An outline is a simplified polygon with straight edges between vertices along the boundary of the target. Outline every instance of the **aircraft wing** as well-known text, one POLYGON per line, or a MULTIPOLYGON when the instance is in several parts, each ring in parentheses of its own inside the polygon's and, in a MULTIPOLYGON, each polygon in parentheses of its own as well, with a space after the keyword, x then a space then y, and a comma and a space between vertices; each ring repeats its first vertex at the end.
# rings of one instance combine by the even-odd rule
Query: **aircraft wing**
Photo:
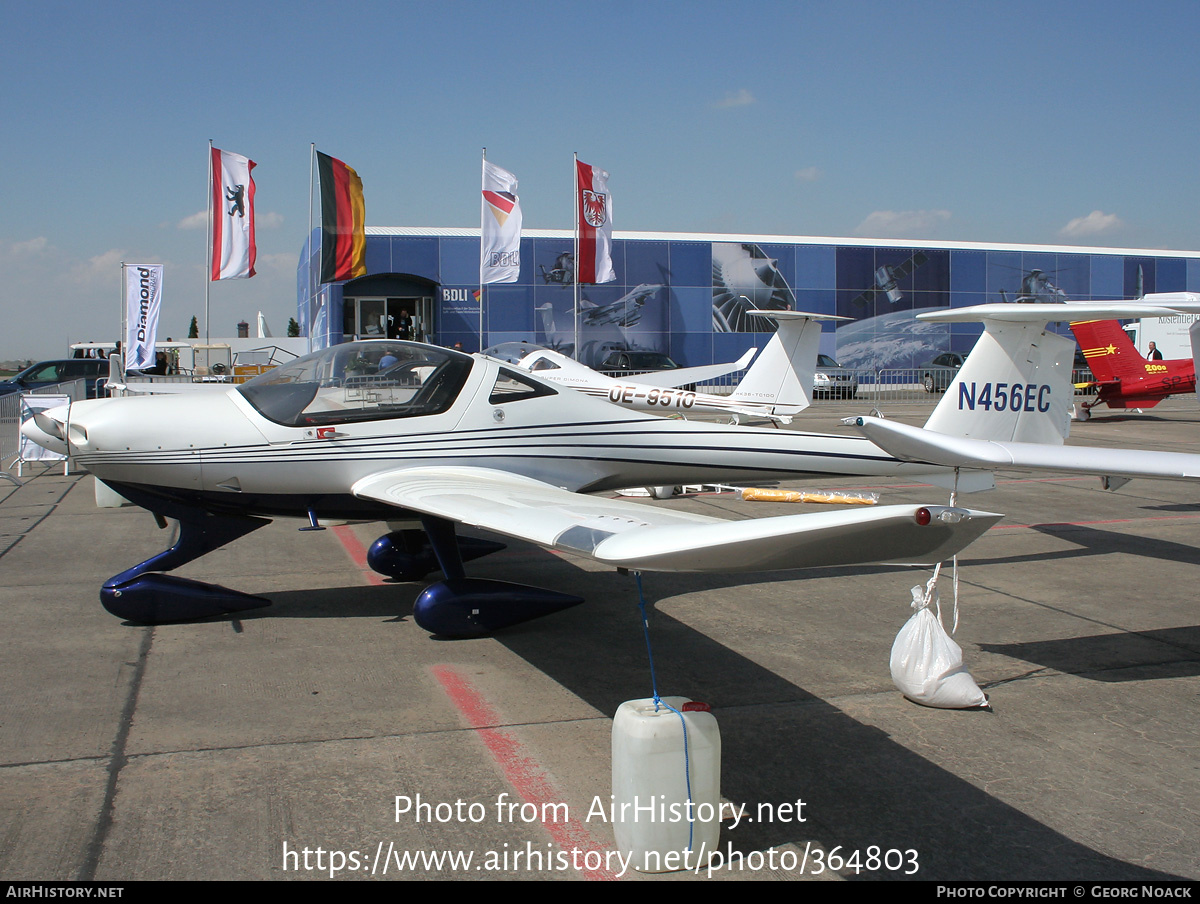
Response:
POLYGON ((880 418, 863 416, 844 421, 852 424, 865 436, 890 455, 903 460, 925 462, 950 467, 993 470, 999 468, 1093 474, 1104 477, 1145 478, 1192 480, 1200 478, 1200 455, 1171 452, 984 440, 953 436, 880 418))
POLYGON ((429 467, 391 470, 362 479, 351 488, 354 495, 585 556, 610 565, 638 570, 704 572, 744 572, 877 562, 932 563, 948 559, 986 531, 1001 515, 945 506, 898 505, 730 521, 643 504, 577 494, 534 479, 497 470, 469 467, 429 467))
POLYGON ((629 382, 659 387, 673 387, 712 380, 747 367, 758 348, 751 348, 738 361, 719 364, 673 369, 644 373, 628 378, 629 382))

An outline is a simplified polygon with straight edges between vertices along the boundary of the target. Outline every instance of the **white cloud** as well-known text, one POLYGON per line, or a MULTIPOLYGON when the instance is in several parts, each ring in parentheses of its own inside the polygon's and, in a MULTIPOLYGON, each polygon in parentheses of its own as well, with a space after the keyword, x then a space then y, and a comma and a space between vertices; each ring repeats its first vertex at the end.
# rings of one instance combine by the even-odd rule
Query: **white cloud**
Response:
POLYGON ((9 247, 9 253, 18 257, 30 257, 41 253, 47 248, 48 242, 44 235, 24 241, 12 243, 9 247))
POLYGON ((203 229, 207 227, 208 219, 207 210, 202 210, 184 218, 178 222, 177 228, 183 230, 203 229))
POLYGON ((743 88, 736 92, 728 92, 723 99, 713 105, 718 108, 726 108, 751 105, 757 102, 749 90, 743 88))
POLYGON ((943 223, 952 218, 949 210, 912 210, 910 211, 875 211, 868 215, 856 228, 852 234, 858 236, 880 238, 916 238, 927 237, 943 223))
POLYGON ((1123 222, 1116 214, 1106 214, 1099 210, 1095 210, 1086 216, 1073 219, 1064 227, 1060 231, 1060 235, 1067 237, 1084 237, 1111 231, 1124 226, 1123 222))
POLYGON ((122 249, 114 249, 92 257, 86 262, 78 262, 73 265, 70 275, 74 282, 81 285, 103 285, 120 286, 120 265, 126 258, 127 252, 122 249))
POLYGON ((288 274, 294 274, 297 269, 297 254, 285 252, 270 254, 257 254, 255 266, 257 272, 261 272, 267 269, 273 270, 288 274))
MULTIPOLYGON (((208 215, 206 209, 183 218, 177 224, 177 228, 183 230, 205 229, 208 224, 208 215)), ((280 228, 284 221, 283 215, 275 212, 257 212, 255 219, 256 227, 268 229, 280 228)))
POLYGON ((805 182, 816 181, 821 175, 821 170, 817 167, 812 166, 800 169, 795 172, 795 178, 799 181, 805 182))

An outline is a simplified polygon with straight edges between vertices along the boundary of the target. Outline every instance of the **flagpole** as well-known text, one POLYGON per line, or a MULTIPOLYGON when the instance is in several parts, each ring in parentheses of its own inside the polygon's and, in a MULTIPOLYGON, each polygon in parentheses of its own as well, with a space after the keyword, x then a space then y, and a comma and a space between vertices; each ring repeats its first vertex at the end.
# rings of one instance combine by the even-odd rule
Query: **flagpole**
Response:
POLYGON ((208 184, 206 209, 208 213, 207 220, 207 237, 206 242, 207 258, 204 269, 205 297, 205 345, 210 344, 210 293, 211 275, 213 216, 213 177, 212 158, 213 142, 211 138, 208 143, 209 147, 208 156, 208 184))
MULTIPOLYGON (((312 236, 313 188, 315 172, 315 141, 310 146, 310 173, 308 209, 308 231, 306 246, 308 253, 306 261, 307 269, 308 297, 306 301, 306 314, 311 313, 312 307, 313 284, 312 269, 312 236)), ((307 326, 308 352, 312 353, 312 325, 310 321, 307 326)), ((309 320, 306 315, 305 320, 309 320)))
POLYGON ((121 349, 122 371, 124 371, 124 365, 128 355, 126 329, 126 290, 125 286, 126 276, 126 264, 123 260, 120 265, 121 275, 119 282, 120 303, 119 316, 120 330, 118 339, 121 349))
POLYGON ((574 210, 572 215, 574 223, 574 264, 572 270, 572 279, 574 287, 573 320, 574 338, 574 357, 576 361, 580 361, 579 330, 579 321, 578 317, 580 296, 579 289, 579 255, 580 251, 579 220, 579 202, 578 159, 577 152, 573 152, 573 177, 574 193, 573 202, 574 210))
MULTIPOLYGON (((483 231, 483 224, 481 220, 481 233, 480 237, 481 249, 481 259, 479 293, 479 351, 482 352, 484 348, 484 306, 485 302, 482 266, 482 248, 484 240, 483 231)), ((486 147, 482 147, 482 154, 483 166, 481 166, 481 190, 486 189, 486 147)), ((481 218, 483 216, 481 207, 481 218)))

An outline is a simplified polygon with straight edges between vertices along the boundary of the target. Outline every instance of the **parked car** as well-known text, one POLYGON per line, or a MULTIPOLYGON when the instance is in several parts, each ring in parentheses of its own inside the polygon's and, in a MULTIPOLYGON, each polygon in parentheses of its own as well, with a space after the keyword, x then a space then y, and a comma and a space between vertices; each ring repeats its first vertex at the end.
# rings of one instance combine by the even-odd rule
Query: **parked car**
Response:
POLYGON ((110 365, 106 359, 77 358, 45 361, 39 362, 21 371, 6 381, 0 381, 0 396, 23 392, 83 379, 87 380, 87 398, 96 398, 106 384, 110 365))
POLYGON ((857 395, 858 385, 857 372, 840 365, 828 355, 818 354, 813 389, 814 396, 853 398, 857 395))
POLYGON ((641 373, 673 369, 677 369, 679 365, 665 354, 657 352, 649 351, 614 350, 607 355, 596 369, 617 376, 627 373, 641 373))
POLYGON ((965 360, 965 356, 951 352, 946 352, 936 357, 931 361, 921 366, 919 371, 921 375, 924 389, 927 393, 944 392, 953 381, 965 360))

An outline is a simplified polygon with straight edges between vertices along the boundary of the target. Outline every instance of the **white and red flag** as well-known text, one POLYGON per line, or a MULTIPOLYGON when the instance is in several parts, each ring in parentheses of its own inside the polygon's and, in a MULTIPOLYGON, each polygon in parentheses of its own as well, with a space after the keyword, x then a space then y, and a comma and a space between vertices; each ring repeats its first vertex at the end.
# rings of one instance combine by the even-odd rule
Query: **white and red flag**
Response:
POLYGON ((615 280, 616 276, 612 263, 612 239, 611 234, 612 204, 607 185, 608 173, 576 159, 577 175, 577 230, 579 238, 579 249, 576 273, 577 283, 602 283, 615 280))
POLYGON ((215 148, 211 149, 212 186, 211 201, 212 223, 212 251, 211 280, 247 278, 255 275, 254 267, 256 256, 254 216, 254 184, 251 172, 256 163, 243 156, 215 148))
POLYGON ((520 270, 520 245, 522 214, 516 192, 518 182, 514 174, 483 160, 482 193, 480 283, 517 282, 520 270))

